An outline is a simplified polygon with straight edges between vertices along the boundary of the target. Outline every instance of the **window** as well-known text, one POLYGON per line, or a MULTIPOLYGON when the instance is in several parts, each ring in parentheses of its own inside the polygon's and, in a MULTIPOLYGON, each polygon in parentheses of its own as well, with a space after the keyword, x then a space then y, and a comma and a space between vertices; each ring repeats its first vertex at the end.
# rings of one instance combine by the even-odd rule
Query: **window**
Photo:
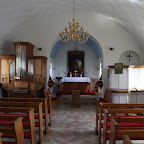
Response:
POLYGON ((100 62, 99 71, 99 77, 101 77, 102 73, 102 64, 100 62))
POLYGON ((50 63, 50 77, 53 78, 52 65, 52 63, 50 63))

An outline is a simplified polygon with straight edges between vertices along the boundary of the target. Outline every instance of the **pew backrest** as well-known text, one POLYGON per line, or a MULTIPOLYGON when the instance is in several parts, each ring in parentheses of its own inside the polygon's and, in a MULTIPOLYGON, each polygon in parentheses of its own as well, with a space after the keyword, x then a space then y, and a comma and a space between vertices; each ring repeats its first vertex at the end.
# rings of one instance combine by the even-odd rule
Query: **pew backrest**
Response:
POLYGON ((3 120, 8 121, 14 121, 9 125, 0 125, 0 130, 3 134, 8 135, 14 135, 15 141, 16 144, 24 144, 24 135, 22 121, 23 118, 21 117, 17 117, 9 116, 5 117, 7 116, 0 116, 0 121, 5 121, 3 120))
MULTIPOLYGON (((128 127, 125 129, 121 128, 115 119, 111 119, 110 133, 110 137, 109 144, 115 144, 116 142, 116 137, 121 137, 123 135, 127 135, 131 137, 144 137, 144 127, 140 129, 137 129, 133 127, 128 127)), ((138 117, 136 121, 135 117, 133 121, 132 119, 134 118, 131 118, 131 121, 135 122, 135 121, 139 122, 141 122, 141 120, 139 121, 139 119, 138 117)), ((122 118, 121 119, 123 122, 122 118)), ((143 120, 144 122, 144 117, 143 120)))
POLYGON ((31 144, 35 144, 36 143, 35 130, 35 125, 34 112, 34 108, 29 108, 13 107, 0 107, 0 116, 5 115, 2 117, 12 116, 13 114, 13 117, 16 117, 14 118, 22 116, 23 117, 23 121, 27 121, 29 122, 29 126, 28 129, 30 130, 31 144), (17 113, 19 114, 14 114, 17 113), (10 112, 10 116, 9 114, 10 112))
POLYGON ((17 98, 11 97, 7 97, 5 98, 0 98, 0 103, 1 101, 12 102, 29 102, 27 103, 35 102, 39 102, 37 103, 43 102, 44 116, 45 114, 44 120, 45 118, 45 131, 47 134, 48 130, 48 98, 17 98))
POLYGON ((107 98, 108 92, 108 88, 106 88, 105 91, 104 96, 104 100, 108 99, 107 98))
POLYGON ((43 138, 43 121, 42 108, 42 104, 44 103, 40 102, 12 102, 0 101, 0 106, 3 107, 19 107, 17 108, 24 107, 36 108, 34 109, 37 114, 38 112, 39 124, 39 141, 42 142, 43 138))
POLYGON ((1 137, 3 134, 4 133, 0 132, 0 144, 2 144, 2 140, 1 137))
MULTIPOLYGON (((112 118, 116 120, 118 122, 132 122, 137 120, 141 122, 144 122, 144 116, 132 117, 133 116, 129 117, 131 116, 117 115, 116 117, 116 115, 113 117, 114 116, 110 116, 110 114, 121 114, 131 113, 134 114, 132 113, 140 114, 144 113, 144 109, 104 109, 104 115, 103 130, 103 144, 106 144, 106 138, 108 127, 107 128, 108 123, 112 118)), ((99 124, 99 130, 101 130, 101 126, 99 124)), ((100 142, 101 140, 101 136, 99 140, 100 142)))

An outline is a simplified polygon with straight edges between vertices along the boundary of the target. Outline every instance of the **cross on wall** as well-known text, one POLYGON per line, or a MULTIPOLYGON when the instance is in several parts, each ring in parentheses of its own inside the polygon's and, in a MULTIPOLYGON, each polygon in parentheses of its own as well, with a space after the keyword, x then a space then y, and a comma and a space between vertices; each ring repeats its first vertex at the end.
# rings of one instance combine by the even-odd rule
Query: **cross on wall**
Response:
POLYGON ((129 59, 129 63, 132 57, 133 57, 130 53, 129 51, 129 53, 126 57, 130 58, 129 59))

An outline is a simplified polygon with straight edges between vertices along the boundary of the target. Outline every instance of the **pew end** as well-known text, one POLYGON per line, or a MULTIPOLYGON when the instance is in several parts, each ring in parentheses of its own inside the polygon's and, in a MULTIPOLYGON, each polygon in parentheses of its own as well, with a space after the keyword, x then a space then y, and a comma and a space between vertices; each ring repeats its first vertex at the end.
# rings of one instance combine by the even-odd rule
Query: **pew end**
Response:
POLYGON ((122 135, 123 140, 123 144, 133 144, 130 139, 127 135, 122 135))

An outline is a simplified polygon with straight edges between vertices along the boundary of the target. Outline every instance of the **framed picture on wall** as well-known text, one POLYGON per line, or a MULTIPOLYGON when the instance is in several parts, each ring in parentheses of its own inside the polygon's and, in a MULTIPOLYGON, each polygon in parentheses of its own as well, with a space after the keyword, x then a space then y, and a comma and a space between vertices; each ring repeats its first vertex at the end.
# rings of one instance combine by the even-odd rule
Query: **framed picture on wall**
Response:
POLYGON ((73 72, 82 73, 84 69, 84 51, 69 51, 67 55, 67 69, 69 72, 73 72))

